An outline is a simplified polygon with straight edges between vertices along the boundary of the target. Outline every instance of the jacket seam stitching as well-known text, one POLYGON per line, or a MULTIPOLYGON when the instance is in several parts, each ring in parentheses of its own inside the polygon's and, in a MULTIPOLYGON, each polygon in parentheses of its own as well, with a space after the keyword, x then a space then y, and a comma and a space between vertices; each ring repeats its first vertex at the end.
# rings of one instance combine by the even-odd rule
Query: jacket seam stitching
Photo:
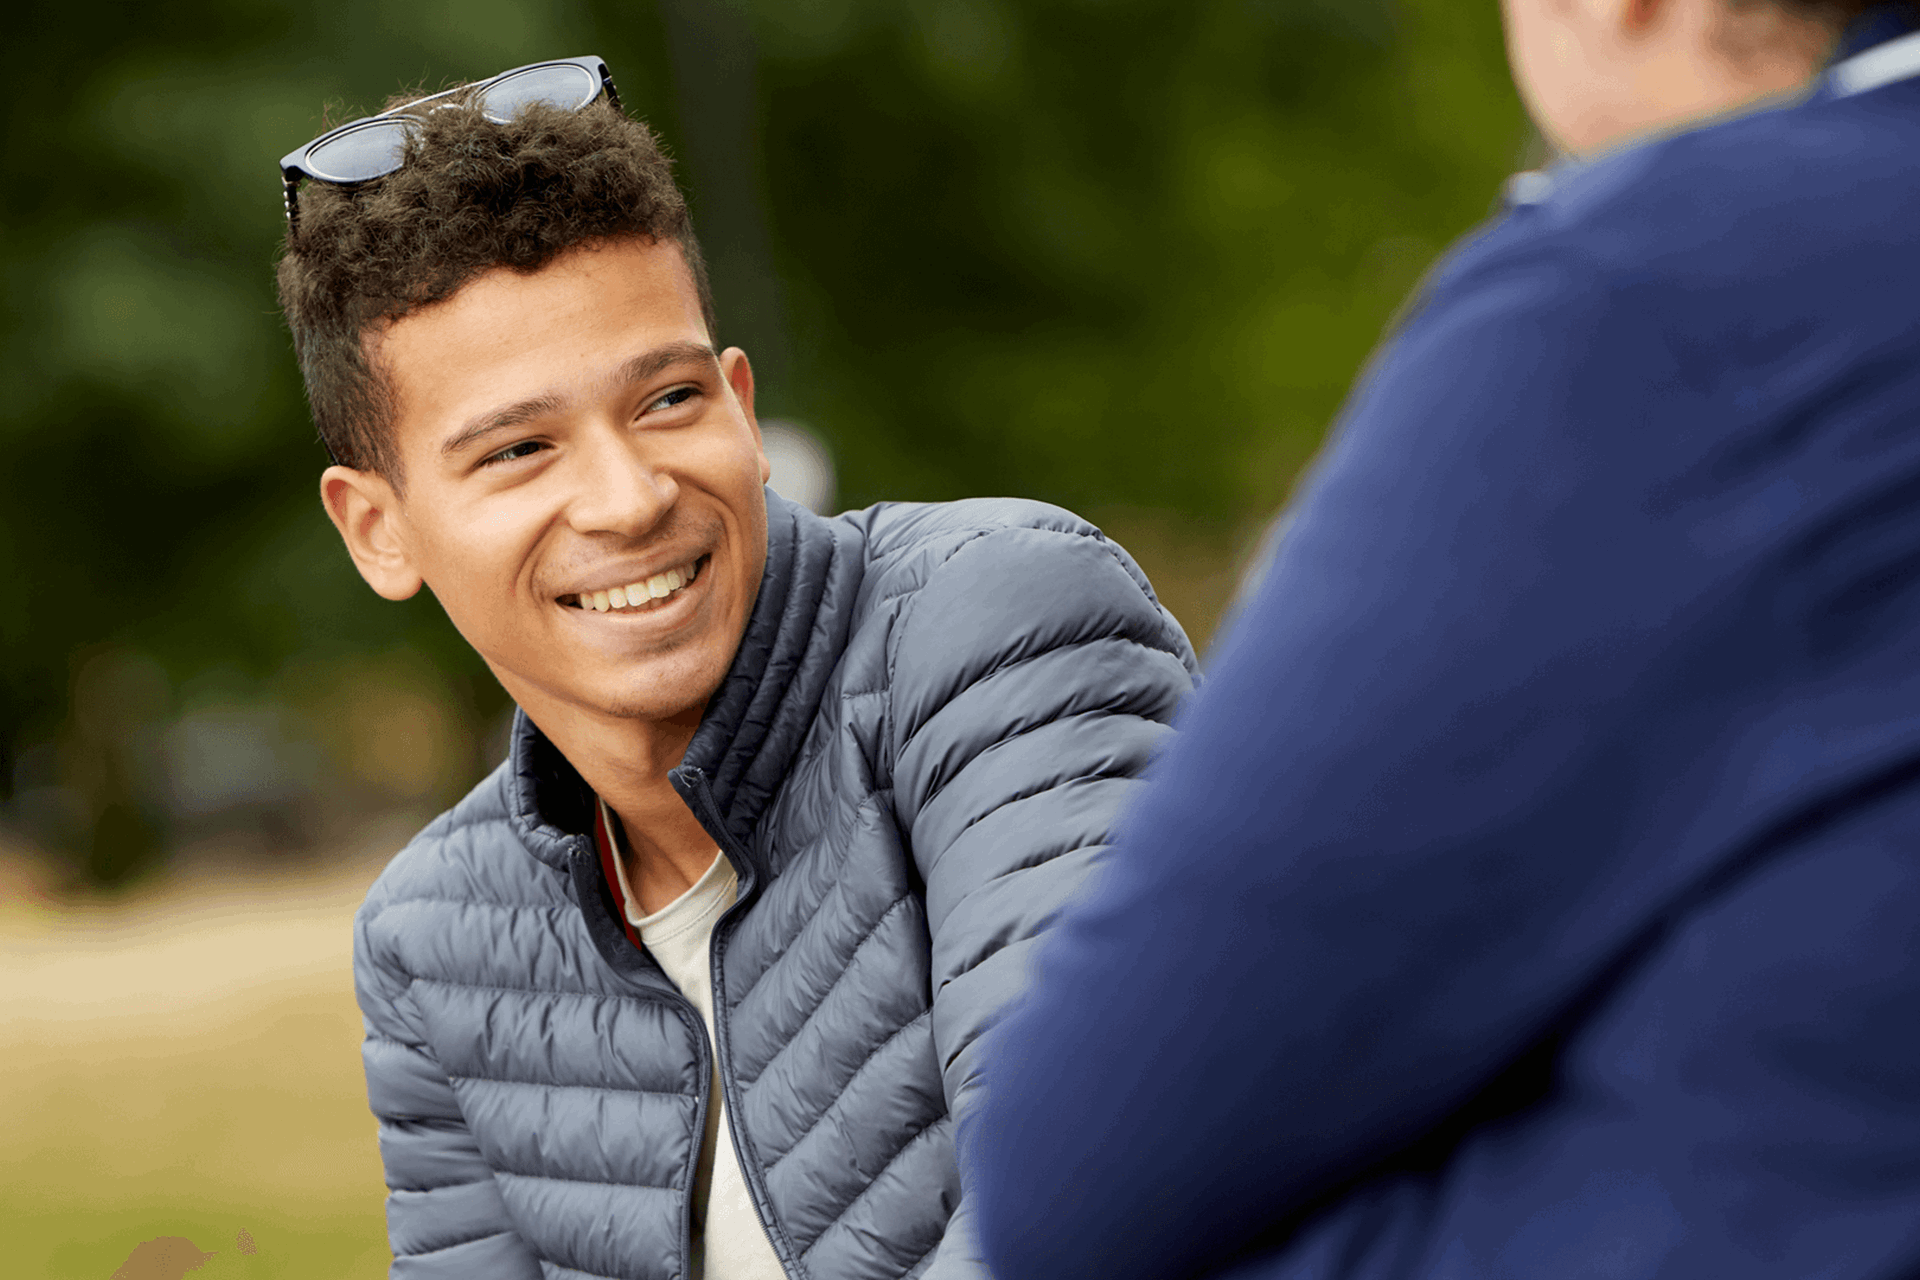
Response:
POLYGON ((602 991, 571 991, 546 988, 511 986, 500 984, 468 982, 457 979, 409 975, 408 985, 416 983, 460 988, 478 991, 492 991, 540 996, 554 999, 567 998, 596 999, 665 1004, 664 992, 658 997, 652 994, 630 994, 602 991))
MULTIPOLYGON (((1180 661, 1188 671, 1190 680, 1197 674, 1197 667, 1189 665, 1187 658, 1181 654, 1181 641, 1186 639, 1183 628, 1153 590, 1145 574, 1124 550, 1102 531, 1096 528, 1089 534, 1106 550, 1109 556, 1134 584, 1148 604, 1154 609, 1164 637, 1168 643, 1166 651, 1180 661)), ((1185 647, 1192 650, 1189 642, 1185 647)))
POLYGON ((445 978, 422 975, 408 975, 407 985, 421 984, 461 988, 478 991, 492 991, 560 998, 575 996, 594 998, 624 1000, 640 1000, 646 997, 608 992, 571 991, 488 983, 470 982, 452 978, 445 978))
POLYGON ((816 1018, 820 1010, 845 981, 855 959, 883 926, 917 896, 910 890, 890 904, 848 951, 846 963, 841 966, 835 978, 776 1052, 756 1073, 752 1081, 741 1081, 743 1089, 750 1089, 765 1077, 766 1072, 787 1053, 816 1018))
MULTIPOLYGON (((1139 774, 1117 768, 1074 775, 1022 795, 1008 797, 970 820, 953 835, 956 840, 978 822, 1004 807, 1038 797, 1067 784, 1104 778, 1135 779, 1139 774)), ((988 752, 1024 736, 1040 726, 1020 729, 980 748, 960 769, 921 799, 916 809, 916 815, 923 813, 976 762, 988 752)), ((1079 713, 1138 719, 1157 725, 1163 723, 1134 712, 1104 711, 1079 713)), ((1054 725, 1072 717, 1060 717, 1045 723, 1054 725)))
POLYGON ((936 1250, 945 1238, 946 1232, 944 1228, 939 1236, 924 1250, 909 1263, 907 1269, 909 1273, 936 1250))
MULTIPOLYGON (((840 892, 845 882, 842 873, 854 847, 850 834, 870 806, 879 813, 877 793, 869 791, 848 810, 841 829, 831 831, 807 843, 803 848, 814 849, 826 838, 834 849, 833 864, 827 869, 832 881, 826 892, 805 914, 791 934, 779 939, 772 963, 755 978, 729 1007, 729 1020, 771 974, 773 965, 791 949, 828 907, 828 897, 840 892)), ((855 946, 855 951, 865 940, 864 936, 855 946)))
POLYGON ((808 1127, 798 1135, 792 1143, 774 1159, 764 1172, 769 1175, 779 1168, 820 1126, 838 1103, 842 1101, 863 1070, 882 1052, 920 1024, 931 1020, 931 1008, 923 1010, 873 1046, 848 1077, 846 1085, 836 1092, 834 1099, 808 1127))
MULTIPOLYGON (((907 598, 894 622, 890 639, 905 633, 924 589, 936 573, 971 543, 1000 530, 974 530, 950 548, 928 572, 925 578, 908 592, 901 593, 907 598)), ((886 686, 890 691, 894 686, 899 647, 897 641, 890 646, 885 665, 886 686)), ((900 751, 893 752, 893 758, 897 761, 905 746, 904 742, 900 751)), ((891 703, 886 709, 891 720, 891 703)))
POLYGON ((509 1168, 495 1166, 493 1176, 539 1181, 610 1187, 620 1189, 652 1191, 676 1194, 680 1191, 679 1185, 665 1186, 647 1183, 616 1181, 598 1178, 578 1177, 546 1173, 529 1173, 509 1168))
MULTIPOLYGON (((950 921, 965 899, 985 888, 1040 866, 1044 866, 1083 851, 1110 848, 1110 843, 1076 844, 1055 850, 1036 860, 1022 863, 999 872, 981 882, 958 902, 945 918, 950 921)), ((935 998, 951 984, 975 972, 994 958, 1023 943, 1030 943, 1043 938, 1049 930, 1042 929, 1007 938, 997 946, 971 963, 944 976, 936 978, 935 998)), ((955 1053, 955 1057, 969 1045, 977 1042, 977 1037, 955 1053)))
MULTIPOLYGON (((1134 780, 1138 775, 1119 768, 1082 773, 1059 779, 1035 790, 1006 798, 968 820, 947 843, 947 849, 979 823, 1008 807, 1044 796, 1060 788, 1076 783, 1100 780, 1134 780)), ((922 809, 944 792, 951 781, 929 797, 922 809)), ((991 745, 983 751, 1002 744, 1023 735, 1014 734, 991 745)), ((1003 872, 990 877, 988 882, 1007 873, 1003 872)))
POLYGON ((802 1256, 809 1256, 822 1238, 867 1197, 886 1174, 915 1143, 951 1112, 943 1111, 907 1135, 901 1144, 856 1196, 845 1205, 814 1239, 802 1256))
MULTIPOLYGON (((1109 633, 1061 642, 1030 654, 1005 659, 976 676, 946 700, 902 742, 896 757, 904 756, 919 736, 944 709, 965 693, 993 677, 1027 664, 1070 650, 1117 641, 1156 653, 1164 653, 1177 659, 1179 655, 1121 633, 1109 633)), ((1106 708, 1097 710, 1100 714, 1127 715, 1157 723, 1164 723, 1134 711, 1106 708)), ((1073 714, 1093 714, 1096 710, 1091 710, 1073 714)))
POLYGON ((1110 840, 1087 844, 1075 843, 1067 847, 1058 849, 1035 861, 1021 863, 997 872, 980 883, 979 888, 989 885, 1079 852, 1112 848, 1110 840))
POLYGON ((366 925, 371 926, 381 915, 395 907, 417 903, 428 904, 440 904, 463 907, 470 906, 496 907, 509 910, 524 910, 548 912, 559 912, 575 907, 572 902, 534 901, 521 902, 481 897, 457 897, 439 894, 420 894, 390 899, 381 906, 379 910, 367 917, 366 925))
POLYGON ((666 1091, 635 1086, 603 1085, 545 1081, 466 1074, 449 1073, 446 1077, 449 1083, 460 1082, 486 1083, 557 1090, 580 1090, 603 1093, 618 1093, 679 1100, 694 1098, 696 1094, 666 1091))
MULTIPOLYGON (((410 1258, 424 1258, 453 1249, 459 1248, 486 1240, 519 1236, 515 1230, 510 1229, 501 1231, 493 1231, 443 1244, 425 1250, 406 1252, 396 1251, 396 1256, 410 1258)), ((476 1185, 472 1183, 447 1184, 447 1186, 476 1185)))
MULTIPOLYGON (((1097 529, 1076 530, 1047 528, 1028 524, 1010 524, 975 530, 948 550, 920 584, 911 589, 912 597, 902 609, 895 625, 896 634, 905 630, 922 591, 937 572, 974 541, 993 534, 1015 530, 1030 530, 1092 541, 1102 548, 1153 612, 1164 646, 1146 645, 1137 640, 1132 642, 1168 654, 1186 666, 1170 620, 1171 616, 1147 587, 1143 586, 1118 553, 1114 543, 1097 529)), ((887 656, 886 670, 888 689, 893 686, 898 653, 897 646, 887 656)), ((895 759, 906 750, 910 737, 895 754, 895 759)))
POLYGON ((368 1031, 363 1034, 363 1043, 374 1042, 393 1045, 409 1052, 417 1053, 422 1056, 431 1057, 428 1045, 423 1041, 416 1042, 404 1040, 380 1032, 368 1031))

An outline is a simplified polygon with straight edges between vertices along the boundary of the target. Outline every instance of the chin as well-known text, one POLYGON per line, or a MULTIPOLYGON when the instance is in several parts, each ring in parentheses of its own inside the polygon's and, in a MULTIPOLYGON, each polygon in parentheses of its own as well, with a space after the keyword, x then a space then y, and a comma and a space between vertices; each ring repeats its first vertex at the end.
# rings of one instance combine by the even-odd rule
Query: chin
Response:
POLYGON ((593 702, 604 715, 625 720, 676 721, 691 715, 697 716, 724 679, 733 658, 731 651, 723 657, 704 654, 689 661, 672 661, 647 665, 648 669, 638 673, 625 673, 623 678, 608 681, 593 702))
POLYGON ((610 698, 595 707, 602 716, 614 720, 656 723, 672 723, 690 718, 697 719, 703 713, 707 698, 712 694, 710 689, 707 695, 698 698, 666 700, 640 693, 610 698))

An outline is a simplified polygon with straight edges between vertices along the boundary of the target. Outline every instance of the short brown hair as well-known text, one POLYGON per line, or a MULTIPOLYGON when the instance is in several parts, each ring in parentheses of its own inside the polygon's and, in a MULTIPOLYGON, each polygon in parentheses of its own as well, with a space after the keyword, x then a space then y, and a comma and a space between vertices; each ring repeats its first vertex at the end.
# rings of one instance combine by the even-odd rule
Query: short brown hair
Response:
POLYGON ((652 131, 603 98, 579 111, 533 106, 503 125, 466 106, 443 107, 423 114, 407 145, 401 170, 355 187, 307 181, 299 191, 299 232, 288 237, 277 271, 280 302, 292 335, 317 430, 336 462, 401 481, 393 432, 392 386, 368 354, 365 339, 374 328, 452 295, 477 276, 498 267, 533 273, 572 247, 631 236, 678 245, 693 277, 710 337, 715 329, 710 288, 684 199, 673 181, 670 162, 652 131))

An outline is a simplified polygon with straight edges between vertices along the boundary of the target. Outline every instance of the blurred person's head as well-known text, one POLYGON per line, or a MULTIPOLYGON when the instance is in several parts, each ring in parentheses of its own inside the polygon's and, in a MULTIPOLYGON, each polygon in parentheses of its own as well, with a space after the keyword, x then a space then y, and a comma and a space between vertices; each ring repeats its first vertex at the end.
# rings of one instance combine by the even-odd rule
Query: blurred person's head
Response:
POLYGON ((1518 85, 1538 126, 1561 150, 1581 155, 1645 134, 1713 118, 1803 87, 1817 74, 1846 23, 1872 5, 1871 0, 1502 0, 1510 57, 1518 85))
POLYGON ((322 499, 363 578, 384 598, 405 599, 426 585, 515 699, 550 734, 566 737, 571 722, 693 720, 730 665, 758 589, 766 554, 765 475, 747 356, 714 347, 711 299, 686 209, 655 136, 604 99, 576 112, 536 106, 501 125, 460 104, 421 114, 398 171, 351 187, 310 181, 299 191, 299 221, 278 269, 281 296, 320 431, 337 462, 322 474, 322 499))

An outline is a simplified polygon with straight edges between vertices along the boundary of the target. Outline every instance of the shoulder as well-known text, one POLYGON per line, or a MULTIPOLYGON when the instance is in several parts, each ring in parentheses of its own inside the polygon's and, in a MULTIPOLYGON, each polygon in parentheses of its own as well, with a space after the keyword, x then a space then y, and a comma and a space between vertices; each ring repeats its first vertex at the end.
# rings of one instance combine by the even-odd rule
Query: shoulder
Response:
POLYGON ((1067 510, 1042 502, 1012 498, 979 498, 940 503, 884 503, 840 517, 860 527, 865 536, 868 582, 883 595, 910 595, 920 591, 958 559, 965 565, 1059 569, 1078 557, 1089 556, 1108 562, 1131 579, 1141 596, 1157 602, 1147 578, 1130 556, 1089 522, 1067 510))
POLYGON ((980 536, 1011 531, 1049 532, 1104 541, 1104 536, 1095 526, 1066 509, 1034 500, 995 497, 966 499, 946 502, 885 502, 838 517, 863 531, 871 571, 883 571, 909 560, 940 559, 980 536))
POLYGON ((1186 636, 1160 603, 1143 571, 1128 553, 1093 524, 1067 510, 1043 502, 1010 498, 980 498, 941 503, 885 503, 842 517, 863 526, 867 558, 864 593, 874 602, 900 600, 915 614, 957 608, 979 620, 1030 621, 1043 628, 1065 624, 1106 607, 1152 617, 1169 651, 1187 650, 1186 636))
POLYGON ((1478 449, 1501 466, 1538 466, 1541 448, 1565 449, 1551 465, 1556 475, 1582 471, 1598 456, 1637 475, 1691 465, 1697 449, 1799 414, 1825 420, 1848 387, 1906 410, 1913 394, 1903 383, 1919 346, 1920 249, 1911 214, 1920 196, 1920 84, 1905 101, 1821 100, 1762 112, 1634 146, 1555 172, 1551 185, 1455 248, 1359 382, 1331 454, 1358 451, 1412 483, 1430 475, 1435 454, 1479 466, 1478 449))
POLYGON ((1670 324, 1697 318, 1714 327, 1732 327, 1753 314, 1830 314, 1851 324, 1871 320, 1877 311, 1911 311, 1901 290, 1882 287, 1861 295, 1873 280, 1920 279, 1920 243, 1912 236, 1912 209, 1920 195, 1920 86, 1900 86, 1882 93, 1844 99, 1818 98, 1639 143, 1560 170, 1453 257, 1441 275, 1452 284, 1477 284, 1518 271, 1549 272, 1565 286, 1583 288, 1613 307, 1657 299, 1670 324))
POLYGON ((863 592, 866 618, 886 629, 888 684, 907 723, 992 672, 1045 653, 1109 643, 1126 646, 1145 663, 1166 667, 1190 683, 1198 665, 1183 629, 1159 601, 1145 575, 1127 552, 1086 520, 1054 505, 1019 499, 973 499, 938 504, 885 504, 843 517, 863 524, 869 561, 863 592))
POLYGON ((505 761, 455 804, 426 825, 394 856, 370 888, 357 917, 358 932, 364 938, 383 917, 409 914, 408 908, 440 909, 480 903, 519 904, 536 891, 538 865, 522 844, 510 820, 507 793, 509 765, 505 761))

